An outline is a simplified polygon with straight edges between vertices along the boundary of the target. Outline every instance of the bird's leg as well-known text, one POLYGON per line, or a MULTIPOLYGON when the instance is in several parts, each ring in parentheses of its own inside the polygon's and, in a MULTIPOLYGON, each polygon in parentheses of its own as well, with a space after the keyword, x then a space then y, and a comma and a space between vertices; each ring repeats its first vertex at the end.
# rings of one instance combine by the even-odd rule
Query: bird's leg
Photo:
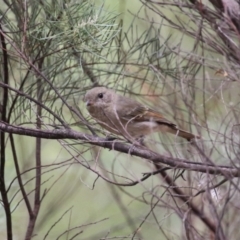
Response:
POLYGON ((146 136, 141 135, 141 136, 132 140, 129 140, 128 138, 128 143, 129 143, 135 146, 140 146, 138 145, 142 146, 145 146, 146 147, 145 143, 144 142, 144 137, 146 136))
POLYGON ((107 140, 105 141, 113 141, 117 139, 117 138, 109 135, 108 136, 107 135, 105 139, 107 140))
MULTIPOLYGON (((117 138, 110 135, 107 135, 104 140, 104 147, 105 149, 107 147, 107 143, 112 142, 113 144, 114 146, 114 144, 117 139, 117 138)), ((112 149, 114 148, 113 146, 112 149)), ((110 148, 109 151, 111 150, 110 148)))
POLYGON ((144 137, 146 137, 142 135, 136 139, 138 143, 141 143, 139 144, 146 147, 145 143, 144 142, 144 137))
POLYGON ((144 142, 144 137, 142 134, 140 137, 136 138, 134 142, 131 142, 132 144, 129 150, 130 156, 131 154, 131 153, 135 146, 141 147, 139 146, 143 147, 147 147, 146 146, 144 142))

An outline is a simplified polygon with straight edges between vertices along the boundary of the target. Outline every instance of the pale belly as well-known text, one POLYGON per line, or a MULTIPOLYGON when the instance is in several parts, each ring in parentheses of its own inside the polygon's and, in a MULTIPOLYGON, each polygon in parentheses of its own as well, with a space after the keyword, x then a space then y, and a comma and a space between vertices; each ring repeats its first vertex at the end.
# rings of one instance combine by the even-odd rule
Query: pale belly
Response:
POLYGON ((164 125, 160 125, 157 123, 152 121, 148 121, 138 122, 133 120, 127 121, 126 120, 122 121, 121 122, 119 116, 115 113, 110 112, 105 110, 106 111, 101 111, 93 109, 88 109, 90 114, 94 117, 99 124, 108 131, 118 135, 122 135, 128 137, 130 136, 134 138, 138 138, 147 135, 151 134, 158 131, 167 131, 168 127, 168 126, 164 125))

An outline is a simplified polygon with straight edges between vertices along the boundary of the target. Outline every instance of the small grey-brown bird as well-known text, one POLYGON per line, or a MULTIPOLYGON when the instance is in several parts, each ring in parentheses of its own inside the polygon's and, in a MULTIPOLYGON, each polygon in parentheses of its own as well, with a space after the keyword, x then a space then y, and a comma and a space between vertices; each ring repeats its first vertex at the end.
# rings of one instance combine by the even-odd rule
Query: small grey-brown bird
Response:
POLYGON ((138 102, 130 98, 116 94, 113 90, 102 87, 96 87, 86 92, 84 99, 88 110, 91 115, 102 127, 106 129, 110 132, 115 134, 122 135, 128 139, 138 139, 155 132, 168 132, 176 135, 191 141, 191 140, 199 137, 189 132, 179 129, 175 124, 170 121, 166 119, 158 112, 154 110, 144 106, 138 102))

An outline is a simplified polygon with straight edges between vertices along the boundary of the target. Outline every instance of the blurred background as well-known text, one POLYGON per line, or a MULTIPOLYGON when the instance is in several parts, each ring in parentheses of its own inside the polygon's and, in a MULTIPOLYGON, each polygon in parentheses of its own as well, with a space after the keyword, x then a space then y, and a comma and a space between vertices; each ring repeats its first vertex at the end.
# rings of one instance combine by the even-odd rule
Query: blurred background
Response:
MULTIPOLYGON (((110 134, 98 125, 90 116, 82 100, 87 90, 99 85, 114 89, 118 93, 135 99, 144 104, 161 112, 180 127, 202 137, 196 149, 186 141, 171 135, 158 133, 146 138, 145 143, 151 150, 167 157, 183 159, 189 162, 197 162, 218 165, 227 165, 237 170, 239 165, 239 59, 239 33, 237 4, 232 8, 228 5, 230 1, 149 1, 145 0, 85 1, 13 1, 3 0, 1 4, 1 65, 0 98, 2 122, 19 127, 50 130, 70 128, 76 131, 89 134, 88 123, 98 136, 105 137, 110 134)), ((167 181, 168 177, 159 174, 153 175, 146 180, 140 181, 144 174, 154 172, 157 166, 145 159, 95 146, 82 140, 59 139, 51 140, 2 132, 1 145, 1 190, 0 239, 90 239, 238 239, 239 204, 238 199, 238 178, 229 175, 187 171, 176 168, 166 171, 172 182, 167 181), (184 199, 176 193, 175 188, 179 188, 184 199)), ((127 141, 115 135, 122 143, 127 141)))

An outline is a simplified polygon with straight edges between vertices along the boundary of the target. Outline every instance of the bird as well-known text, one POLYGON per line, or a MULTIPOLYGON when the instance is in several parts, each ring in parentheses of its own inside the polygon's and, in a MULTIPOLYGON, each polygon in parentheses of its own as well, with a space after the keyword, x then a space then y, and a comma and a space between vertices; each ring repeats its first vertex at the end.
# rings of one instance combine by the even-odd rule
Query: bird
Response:
POLYGON ((143 105, 137 101, 131 98, 117 94, 114 90, 103 87, 94 87, 86 92, 83 100, 86 104, 87 109, 90 114, 98 123, 100 125, 107 130, 112 133, 123 136, 128 139, 140 139, 150 134, 157 132, 165 132, 169 133, 174 134, 179 137, 183 138, 189 141, 200 137, 189 132, 178 128, 177 125, 167 119, 159 112, 143 105))

